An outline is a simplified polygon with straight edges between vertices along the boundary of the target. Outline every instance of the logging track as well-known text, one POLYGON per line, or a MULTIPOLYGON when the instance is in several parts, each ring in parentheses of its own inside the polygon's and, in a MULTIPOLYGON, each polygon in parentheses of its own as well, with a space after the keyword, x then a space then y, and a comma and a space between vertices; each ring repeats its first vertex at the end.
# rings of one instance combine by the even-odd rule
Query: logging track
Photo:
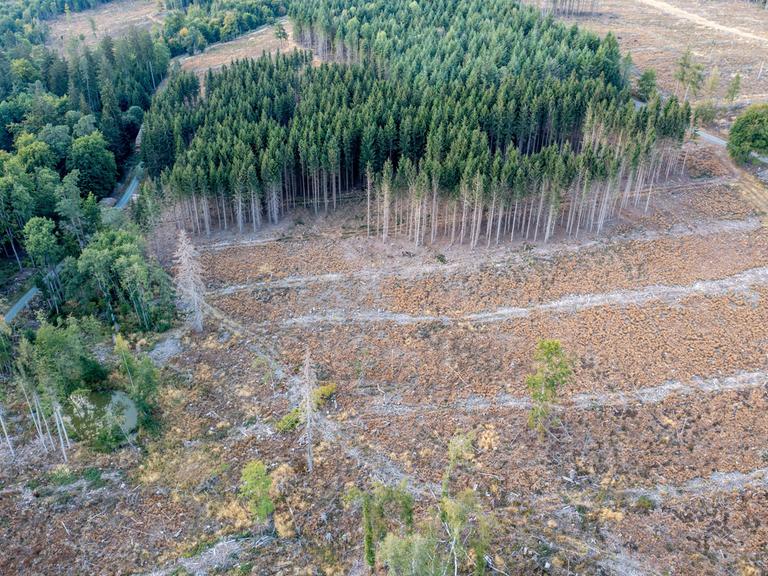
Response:
POLYGON ((378 323, 389 323, 405 325, 434 322, 443 324, 462 323, 482 324, 527 318, 537 313, 552 313, 571 314, 597 307, 612 306, 618 307, 639 306, 653 301, 676 303, 693 296, 720 296, 728 294, 752 294, 752 287, 768 285, 768 266, 751 269, 722 279, 698 281, 685 286, 653 285, 634 290, 621 290, 604 293, 576 294, 548 302, 522 307, 510 307, 464 315, 418 315, 377 310, 363 310, 350 312, 339 310, 295 317, 277 323, 269 322, 256 324, 252 326, 265 332, 272 332, 276 327, 285 328, 300 326, 305 327, 316 325, 338 325, 378 323))

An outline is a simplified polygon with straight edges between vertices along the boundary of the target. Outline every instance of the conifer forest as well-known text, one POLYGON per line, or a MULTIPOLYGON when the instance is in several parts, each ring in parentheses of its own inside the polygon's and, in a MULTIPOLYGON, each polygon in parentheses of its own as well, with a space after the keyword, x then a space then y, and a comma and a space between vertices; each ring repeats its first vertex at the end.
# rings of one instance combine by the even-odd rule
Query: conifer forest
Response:
POLYGON ((62 0, 6 0, 0 11, 0 575, 272 576, 759 575, 768 571, 768 197, 768 14, 761 0, 62 0))
POLYGON ((506 2, 437 3, 423 8, 402 1, 384 5, 308 2, 291 9, 300 43, 331 62, 315 70, 307 53, 242 62, 206 79, 204 97, 195 78, 178 78, 156 102, 148 115, 141 152, 152 175, 165 175, 167 185, 184 202, 189 230, 210 232, 214 228, 258 229, 263 221, 276 223, 284 212, 299 204, 328 212, 353 191, 367 188, 371 231, 384 239, 402 233, 419 245, 447 237, 472 246, 517 237, 548 240, 558 224, 576 237, 581 230, 598 231, 626 204, 650 203, 650 193, 640 194, 682 164, 681 146, 692 115, 688 105, 656 96, 647 106, 636 109, 628 87, 629 62, 622 58, 614 37, 602 39, 555 22, 533 9, 506 2))

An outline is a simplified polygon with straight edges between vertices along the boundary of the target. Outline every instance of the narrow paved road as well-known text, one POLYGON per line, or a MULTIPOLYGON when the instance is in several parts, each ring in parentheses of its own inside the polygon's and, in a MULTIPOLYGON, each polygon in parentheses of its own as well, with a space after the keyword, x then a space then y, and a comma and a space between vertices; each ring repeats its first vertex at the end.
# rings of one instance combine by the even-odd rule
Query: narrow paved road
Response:
POLYGON ((10 324, 23 309, 27 307, 32 300, 39 294, 39 290, 35 287, 33 287, 25 293, 9 310, 4 317, 5 324, 10 324))
MULTIPOLYGON (((703 131, 699 130, 698 133, 704 141, 720 146, 725 147, 727 146, 727 141, 723 140, 723 139, 703 131)), ((753 151, 750 155, 754 158, 765 164, 768 164, 768 157, 759 155, 753 151)))
MULTIPOLYGON (((695 132, 705 141, 720 147, 727 147, 727 141, 719 137, 699 129, 695 132)), ((751 156, 764 164, 768 165, 768 156, 762 156, 752 151, 751 156)), ((633 102, 636 109, 644 107, 646 103, 633 97, 633 102)), ((640 72, 638 68, 634 66, 634 71, 635 75, 639 76, 640 72)))
POLYGON ((136 175, 134 175, 128 187, 122 197, 118 201, 115 206, 116 208, 121 209, 125 208, 135 193, 138 187, 139 183, 139 177, 136 175))
MULTIPOLYGON (((13 304, 4 317, 5 324, 10 324, 37 296, 39 292, 38 288, 32 286, 14 305, 13 304)), ((126 207, 138 188, 140 180, 138 175, 135 172, 131 182, 124 193, 115 205, 116 209, 122 209, 126 207)), ((142 172, 139 169, 139 174, 142 172)))

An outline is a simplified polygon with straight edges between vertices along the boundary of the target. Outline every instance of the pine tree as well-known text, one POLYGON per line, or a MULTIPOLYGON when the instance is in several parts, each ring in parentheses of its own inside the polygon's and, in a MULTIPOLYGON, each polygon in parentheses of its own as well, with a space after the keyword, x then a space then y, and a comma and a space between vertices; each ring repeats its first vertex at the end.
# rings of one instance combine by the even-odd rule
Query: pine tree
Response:
POLYGON ((282 22, 279 21, 275 23, 274 30, 275 36, 280 42, 280 47, 283 48, 284 41, 288 39, 288 34, 282 22))

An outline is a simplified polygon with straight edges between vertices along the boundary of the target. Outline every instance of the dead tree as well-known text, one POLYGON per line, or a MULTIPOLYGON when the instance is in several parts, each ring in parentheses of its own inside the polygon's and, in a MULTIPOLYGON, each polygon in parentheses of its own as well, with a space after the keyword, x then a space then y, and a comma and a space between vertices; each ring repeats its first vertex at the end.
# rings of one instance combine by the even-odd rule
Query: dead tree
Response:
POLYGON ((194 330, 199 332, 203 329, 204 286, 198 252, 190 240, 185 230, 181 229, 179 233, 175 261, 177 265, 176 283, 182 306, 188 314, 194 330))
POLYGON ((305 437, 307 445, 307 470, 311 475, 313 468, 313 434, 314 418, 316 409, 315 400, 315 392, 317 380, 316 374, 311 362, 309 348, 307 348, 303 371, 303 398, 305 422, 305 437))
POLYGON ((15 459, 15 452, 7 428, 4 418, 4 410, 1 404, 0 407, 0 428, 1 428, 11 455, 11 457, 15 459))
POLYGON ((371 237, 371 203, 372 181, 373 180, 372 171, 370 164, 366 168, 366 182, 367 204, 367 237, 371 237))
POLYGON ((27 339, 22 339, 19 344, 15 367, 14 383, 22 393, 27 404, 30 416, 33 422, 38 439, 45 452, 49 452, 49 445, 52 450, 56 449, 48 424, 43 411, 39 395, 33 383, 29 370, 32 354, 31 345, 27 339))
POLYGON ((66 426, 63 419, 61 406, 58 401, 55 401, 53 405, 53 415, 63 459, 65 463, 69 461, 66 452, 67 449, 71 447, 71 443, 68 434, 66 430, 66 426))

